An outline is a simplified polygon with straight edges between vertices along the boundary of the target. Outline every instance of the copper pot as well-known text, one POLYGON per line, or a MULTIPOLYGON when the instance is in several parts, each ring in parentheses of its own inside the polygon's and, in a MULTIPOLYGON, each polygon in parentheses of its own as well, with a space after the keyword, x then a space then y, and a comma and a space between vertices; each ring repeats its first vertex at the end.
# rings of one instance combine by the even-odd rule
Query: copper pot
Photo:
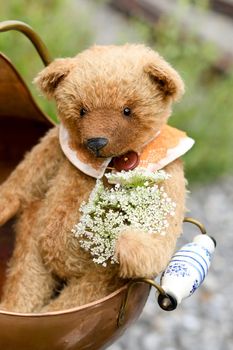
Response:
MULTIPOLYGON (((104 349, 120 336, 128 325, 138 317, 146 301, 150 288, 148 284, 140 283, 130 289, 130 296, 125 304, 129 283, 101 300, 76 308, 59 312, 40 314, 23 314, 0 311, 0 349, 9 350, 82 350, 104 349)), ((35 103, 28 89, 15 69, 6 57, 0 54, 0 184, 4 180, 20 161, 24 155, 53 124, 51 120, 43 114, 35 103)), ((5 280, 6 265, 11 255, 14 244, 14 235, 12 227, 14 220, 12 220, 0 228, 0 293, 5 280)), ((0 31, 5 27, 0 22, 0 31)))
POLYGON ((128 325, 138 317, 148 296, 149 288, 147 284, 138 284, 130 294, 130 300, 127 306, 127 311, 126 318, 122 326, 118 326, 118 316, 127 287, 127 285, 119 289, 105 298, 83 306, 65 311, 42 314, 22 314, 7 312, 0 312, 0 348, 6 350, 87 350, 104 349, 108 346, 122 334, 128 325))

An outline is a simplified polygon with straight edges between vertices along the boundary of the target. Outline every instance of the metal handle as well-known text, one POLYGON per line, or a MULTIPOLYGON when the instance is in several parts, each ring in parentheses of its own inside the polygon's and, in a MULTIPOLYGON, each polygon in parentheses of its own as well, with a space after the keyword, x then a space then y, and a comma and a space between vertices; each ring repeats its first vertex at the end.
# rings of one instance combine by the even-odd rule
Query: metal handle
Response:
POLYGON ((126 311, 129 299, 130 294, 134 286, 139 283, 145 283, 150 285, 150 287, 154 287, 159 293, 159 295, 163 296, 164 302, 166 299, 166 306, 168 310, 173 304, 173 299, 168 296, 165 292, 162 287, 153 280, 145 278, 139 278, 137 279, 133 279, 130 281, 123 300, 119 313, 117 321, 117 326, 119 327, 123 325, 124 323, 126 311))
MULTIPOLYGON (((205 227, 202 223, 195 219, 190 217, 185 217, 183 221, 183 222, 187 222, 195 225, 199 228, 202 234, 207 234, 206 228, 205 227)), ((211 236, 210 237, 213 241, 215 246, 215 248, 217 244, 215 239, 211 236)))
POLYGON ((197 220, 193 218, 189 217, 185 217, 183 221, 183 222, 187 222, 195 225, 199 228, 202 234, 207 234, 207 232, 203 224, 197 220))
POLYGON ((42 40, 39 36, 33 29, 33 28, 21 21, 9 20, 10 21, 6 21, 0 22, 0 32, 5 32, 11 30, 15 30, 21 32, 26 36, 27 36, 32 43, 36 49, 43 62, 46 67, 52 60, 47 48, 42 40))
MULTIPOLYGON (((160 306, 163 310, 170 311, 174 310, 177 306, 177 302, 169 295, 165 292, 163 288, 153 280, 152 279, 144 278, 139 278, 137 279, 133 279, 130 281, 123 300, 119 313, 118 317, 117 322, 118 327, 122 326, 124 322, 128 302, 130 294, 135 284, 140 283, 144 283, 148 284, 156 289, 159 293, 158 302, 160 306)), ((207 233, 205 228, 203 224, 197 220, 193 218, 189 217, 185 217, 183 221, 183 222, 187 222, 192 224, 198 227, 203 235, 207 233)), ((215 241, 212 237, 211 238, 215 241)))

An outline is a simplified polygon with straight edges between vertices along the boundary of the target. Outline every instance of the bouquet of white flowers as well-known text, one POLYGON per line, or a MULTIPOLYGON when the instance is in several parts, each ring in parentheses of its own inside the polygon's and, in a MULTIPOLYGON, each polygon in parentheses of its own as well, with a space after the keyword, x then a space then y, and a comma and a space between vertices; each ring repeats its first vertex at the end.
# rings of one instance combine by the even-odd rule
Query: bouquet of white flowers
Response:
POLYGON ((115 244, 119 234, 126 228, 131 227, 143 230, 149 234, 156 233, 161 235, 165 235, 165 230, 168 226, 167 215, 174 215, 175 205, 163 189, 162 182, 168 179, 169 175, 164 171, 161 170, 154 173, 144 169, 139 168, 131 171, 125 172, 110 173, 106 174, 109 183, 114 185, 112 188, 106 188, 101 180, 97 180, 96 185, 89 198, 88 203, 83 203, 80 209, 82 216, 79 223, 75 225, 72 231, 79 240, 80 244, 83 248, 91 253, 94 262, 106 266, 108 261, 112 263, 118 263, 114 255, 115 249, 115 244))

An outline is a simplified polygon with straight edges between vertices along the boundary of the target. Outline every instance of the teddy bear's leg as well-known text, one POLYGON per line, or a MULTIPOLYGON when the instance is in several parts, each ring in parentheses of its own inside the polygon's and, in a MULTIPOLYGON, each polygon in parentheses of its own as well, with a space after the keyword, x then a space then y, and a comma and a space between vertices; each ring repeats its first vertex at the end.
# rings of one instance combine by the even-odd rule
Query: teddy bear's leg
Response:
POLYGON ((19 211, 21 206, 41 198, 48 189, 49 180, 53 177, 56 172, 63 157, 59 144, 58 137, 58 128, 53 128, 44 136, 39 144, 35 146, 32 150, 16 168, 7 179, 0 187, 0 225, 2 225, 19 211))
POLYGON ((185 209, 185 180, 183 174, 183 169, 181 161, 177 160, 165 168, 166 172, 170 174, 171 178, 165 181, 163 185, 164 189, 167 194, 176 204, 175 215, 168 218, 169 226, 166 230, 166 234, 162 236, 156 233, 151 235, 139 230, 129 228, 120 234, 116 246, 116 256, 120 265, 120 276, 124 278, 149 277, 158 275, 166 266, 174 250, 178 236, 182 233, 182 225, 185 209))
POLYGON ((40 254, 39 254, 37 241, 32 231, 33 230, 34 218, 38 209, 38 203, 32 203, 29 208, 26 209, 19 220, 16 227, 16 233, 17 235, 15 249, 9 265, 6 282, 4 286, 2 299, 0 305, 0 309, 18 312, 35 312, 40 310, 48 301, 51 297, 55 286, 55 282, 52 277, 51 273, 44 267, 40 254))
POLYGON ((120 286, 123 284, 122 280, 113 276, 110 279, 104 272, 100 275, 94 273, 90 271, 90 274, 86 274, 86 275, 79 278, 74 277, 69 280, 66 286, 59 296, 42 309, 42 312, 62 310, 80 306, 100 299, 110 294, 120 286))

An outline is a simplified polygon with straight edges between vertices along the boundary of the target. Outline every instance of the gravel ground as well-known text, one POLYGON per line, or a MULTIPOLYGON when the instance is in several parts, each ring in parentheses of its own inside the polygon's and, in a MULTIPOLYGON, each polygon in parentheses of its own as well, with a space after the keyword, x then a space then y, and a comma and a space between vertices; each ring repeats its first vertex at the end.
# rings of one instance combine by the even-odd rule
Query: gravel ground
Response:
MULTIPOLYGON (((161 310, 155 301, 154 292, 152 292, 141 316, 139 320, 130 328, 126 332, 109 350, 155 350, 159 349, 168 350, 233 350, 233 271, 232 267, 233 263, 233 242, 232 238, 233 228, 233 178, 227 178, 218 183, 197 189, 193 189, 188 202, 188 206, 190 210, 190 215, 204 223, 209 234, 213 236, 217 241, 217 249, 208 275, 202 286, 198 289, 192 297, 187 299, 174 312, 166 312, 161 310)), ((177 245, 181 245, 194 237, 194 230, 187 224, 184 225, 184 235, 177 245)))

